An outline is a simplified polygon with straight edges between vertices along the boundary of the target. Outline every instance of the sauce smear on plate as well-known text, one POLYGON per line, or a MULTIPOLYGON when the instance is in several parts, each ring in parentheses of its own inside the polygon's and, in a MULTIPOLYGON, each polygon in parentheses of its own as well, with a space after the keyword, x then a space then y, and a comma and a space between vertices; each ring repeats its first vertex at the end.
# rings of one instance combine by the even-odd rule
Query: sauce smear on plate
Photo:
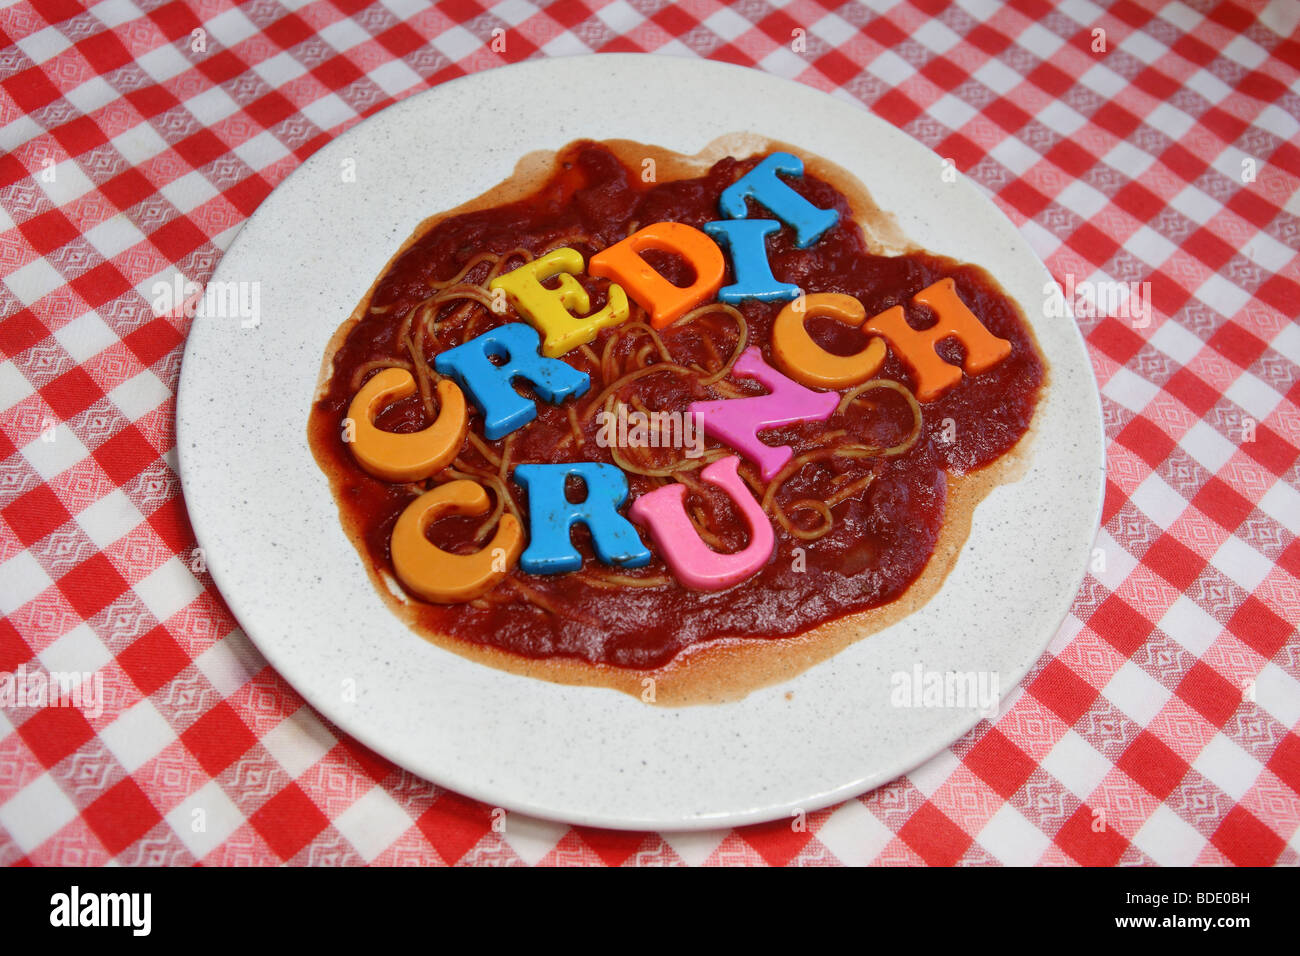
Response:
MULTIPOLYGON (((680 586, 657 553, 647 567, 625 571, 596 563, 587 529, 578 524, 573 539, 585 559, 581 572, 532 576, 517 568, 489 593, 471 603, 442 606, 407 597, 408 619, 424 633, 532 659, 561 658, 603 668, 647 670, 664 667, 685 650, 726 639, 781 640, 897 600, 920 577, 941 538, 953 484, 1005 457, 1028 431, 1047 372, 1019 308, 981 268, 916 250, 881 255, 865 238, 848 195, 822 177, 810 159, 804 176, 789 183, 816 207, 838 209, 839 221, 808 248, 797 249, 793 230, 784 226, 766 241, 772 274, 806 292, 850 294, 861 302, 868 317, 902 305, 909 325, 920 330, 934 321, 928 309, 911 301, 919 291, 950 277, 960 298, 992 334, 1011 343, 1010 356, 978 375, 966 375, 934 402, 915 404, 913 375, 892 349, 874 380, 887 383, 852 394, 828 420, 801 422, 760 433, 765 444, 791 446, 793 461, 770 483, 745 459, 739 472, 773 520, 776 548, 759 573, 725 590, 705 593, 680 586)), ((488 490, 494 510, 484 517, 445 517, 430 527, 429 540, 455 554, 479 550, 504 509, 517 510, 527 528, 527 495, 510 477, 518 464, 590 461, 616 464, 628 474, 630 501, 676 480, 686 485, 686 509, 704 540, 719 552, 740 551, 749 540, 744 519, 726 495, 700 480, 698 467, 731 450, 708 438, 701 460, 680 447, 606 447, 597 413, 623 404, 627 413, 682 412, 693 402, 765 394, 756 381, 721 374, 743 347, 756 346, 775 368, 770 333, 784 302, 743 301, 733 310, 708 306, 655 333, 635 303, 629 320, 562 358, 591 377, 589 391, 558 406, 538 401, 538 418, 500 441, 485 440, 480 415, 471 410, 468 438, 450 469, 424 482, 392 485, 359 469, 344 439, 349 404, 363 383, 384 366, 432 369, 434 356, 498 325, 521 320, 512 310, 494 311, 489 280, 563 245, 589 258, 648 223, 672 221, 699 228, 719 218, 719 195, 763 157, 722 158, 701 174, 660 182, 604 144, 582 140, 557 153, 552 174, 529 196, 431 220, 390 264, 354 317, 339 331, 308 426, 313 451, 330 478, 345 526, 374 574, 398 587, 388 543, 399 515, 426 488, 461 476, 475 479, 488 490)), ((400 433, 424 429, 431 421, 429 396, 418 392, 389 406, 375 421, 379 428, 400 433)), ((853 355, 866 345, 863 331, 825 317, 807 320, 812 340, 834 354, 853 355)), ((688 286, 695 276, 688 264, 669 254, 645 253, 646 260, 675 285, 688 286)), ((584 273, 574 277, 590 295, 592 313, 606 305, 610 282, 584 273)), ((954 339, 938 345, 939 357, 960 366, 965 350, 954 339)))

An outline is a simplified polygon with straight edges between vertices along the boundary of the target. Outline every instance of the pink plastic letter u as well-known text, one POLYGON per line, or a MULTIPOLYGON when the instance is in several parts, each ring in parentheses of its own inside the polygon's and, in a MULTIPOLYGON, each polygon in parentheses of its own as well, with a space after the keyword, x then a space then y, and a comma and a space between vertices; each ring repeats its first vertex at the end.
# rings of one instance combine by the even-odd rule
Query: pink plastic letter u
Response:
POLYGON ((764 512, 738 474, 739 457, 733 455, 719 460, 703 469, 700 475, 704 480, 727 493, 744 517, 750 533, 750 542, 743 550, 730 554, 718 554, 705 544, 687 516, 683 504, 686 488, 680 484, 670 484, 637 498, 628 511, 632 519, 649 528, 655 544, 674 574, 683 585, 698 590, 720 590, 741 581, 758 571, 768 559, 774 547, 774 531, 764 512))

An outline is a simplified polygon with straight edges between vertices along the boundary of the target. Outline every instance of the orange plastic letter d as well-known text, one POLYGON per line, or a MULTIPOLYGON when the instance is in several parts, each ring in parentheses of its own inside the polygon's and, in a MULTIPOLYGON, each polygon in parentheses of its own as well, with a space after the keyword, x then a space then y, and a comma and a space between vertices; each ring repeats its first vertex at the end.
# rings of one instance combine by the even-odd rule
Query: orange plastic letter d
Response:
POLYGON ((659 222, 645 227, 598 253, 589 260, 588 268, 590 275, 609 278, 623 287, 627 294, 650 313, 652 326, 662 329, 693 308, 712 299, 721 287, 725 273, 725 260, 721 249, 704 233, 683 223, 659 222), (673 285, 654 269, 639 253, 648 249, 677 254, 689 262, 696 272, 696 279, 687 288, 673 285))

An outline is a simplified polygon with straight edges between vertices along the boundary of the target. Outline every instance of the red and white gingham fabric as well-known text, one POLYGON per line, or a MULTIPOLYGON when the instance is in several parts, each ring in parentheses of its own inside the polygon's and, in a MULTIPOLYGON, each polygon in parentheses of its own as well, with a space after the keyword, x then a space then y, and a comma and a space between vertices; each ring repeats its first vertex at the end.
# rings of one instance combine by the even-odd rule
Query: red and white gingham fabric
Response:
POLYGON ((0 863, 105 863, 1036 863, 1300 863, 1300 560, 1297 449, 1300 445, 1300 148, 1300 6, 1295 0, 1212 2, 1014 0, 746 3, 565 0, 543 7, 528 0, 203 2, 23 0, 0 11, 0 673, 95 671, 107 694, 102 715, 64 706, 0 708, 0 863), (326 723, 258 656, 197 561, 175 470, 174 395, 188 320, 152 314, 154 282, 207 279, 243 221, 299 162, 351 124, 396 100, 465 73, 539 56, 639 50, 732 61, 800 81, 871 109, 951 160, 1010 215, 1059 279, 1151 282, 1152 322, 1080 317, 1103 396, 1110 463, 1103 525, 1093 567, 1063 628, 1003 709, 910 776, 806 820, 692 835, 608 833, 507 815, 503 834, 492 827, 492 810, 401 772, 326 723))

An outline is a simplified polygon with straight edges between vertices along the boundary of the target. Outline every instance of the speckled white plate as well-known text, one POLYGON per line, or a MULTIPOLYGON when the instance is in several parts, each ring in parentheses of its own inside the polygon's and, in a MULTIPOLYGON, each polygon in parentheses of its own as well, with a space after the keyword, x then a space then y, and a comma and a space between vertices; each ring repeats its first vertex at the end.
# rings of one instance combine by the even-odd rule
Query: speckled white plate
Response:
POLYGON ((762 821, 822 807, 892 780, 944 748, 981 719, 975 708, 891 706, 891 676, 913 670, 996 673, 1003 695, 1015 687, 1058 629, 1079 586, 1099 521, 1104 469, 1099 398, 1082 341, 1072 320, 1045 317, 1047 271, 1009 221, 969 183, 944 181, 940 157, 855 105, 752 70, 702 60, 619 54, 543 60, 476 74, 403 101, 355 127, 310 158, 261 205, 221 262, 213 281, 258 283, 260 322, 200 313, 187 342, 178 399, 178 448, 185 499, 214 580, 244 629, 274 667, 326 717, 390 760, 451 789, 511 810, 590 825, 641 829, 693 829, 762 821), (328 484, 307 448, 306 424, 325 344, 399 245, 424 217, 470 199, 509 176, 521 155, 583 137, 635 139, 694 155, 720 133, 750 131, 805 147, 854 173, 911 238, 930 250, 983 265, 1022 303, 1052 370, 1029 472, 979 505, 969 540, 941 592, 920 611, 782 685, 760 690, 733 704, 672 709, 650 706, 615 691, 557 685, 503 673, 429 645, 383 605, 342 530, 328 484))

